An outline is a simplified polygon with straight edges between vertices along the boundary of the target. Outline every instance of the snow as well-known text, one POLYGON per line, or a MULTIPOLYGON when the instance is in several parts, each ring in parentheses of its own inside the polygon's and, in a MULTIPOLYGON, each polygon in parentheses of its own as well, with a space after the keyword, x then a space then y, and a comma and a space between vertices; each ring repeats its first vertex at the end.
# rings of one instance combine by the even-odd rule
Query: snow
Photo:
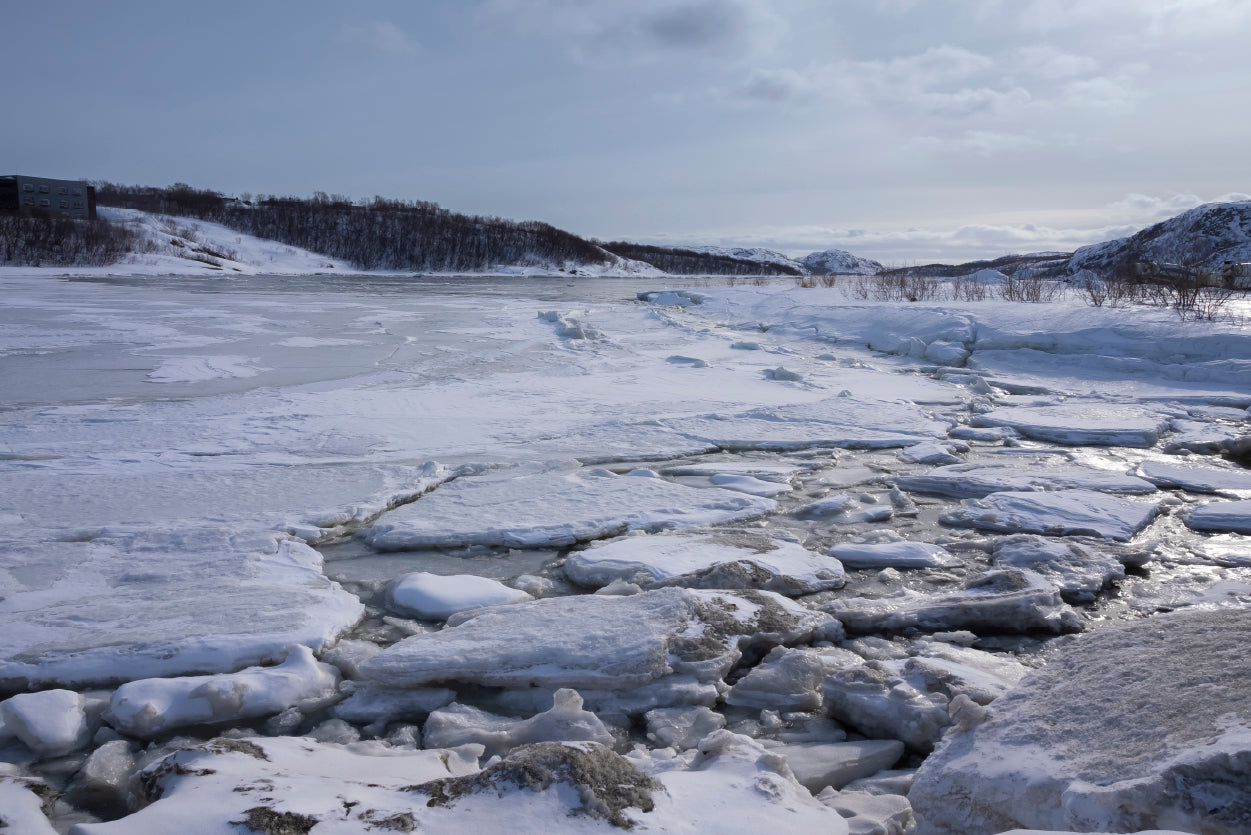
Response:
POLYGON ((959 509, 943 517, 944 524, 1008 533, 1037 533, 1056 536, 1077 535, 1091 535, 1127 542, 1148 525, 1158 512, 1158 503, 1127 500, 1085 489, 1067 489, 1050 492, 1029 492, 1007 491, 993 493, 985 498, 965 500, 959 509))
POLYGON ((495 545, 522 548, 553 547, 607 537, 631 530, 655 531, 747 519, 763 515, 776 507, 772 500, 719 489, 699 490, 652 478, 617 476, 605 469, 582 472, 560 472, 515 476, 485 476, 460 479, 411 504, 386 514, 362 535, 373 547, 389 550, 476 545, 495 545))
POLYGON ((452 615, 466 610, 499 604, 516 603, 532 599, 531 595, 488 578, 471 575, 439 576, 423 571, 401 577, 390 590, 391 601, 400 609, 426 620, 443 620, 452 615))
POLYGON ((794 542, 776 540, 757 532, 727 530, 716 534, 671 534, 648 536, 631 536, 594 544, 584 550, 570 553, 564 563, 564 574, 581 586, 600 587, 622 579, 645 588, 673 585, 703 588, 761 588, 785 594, 805 594, 842 586, 843 570, 839 562, 812 552, 794 542))

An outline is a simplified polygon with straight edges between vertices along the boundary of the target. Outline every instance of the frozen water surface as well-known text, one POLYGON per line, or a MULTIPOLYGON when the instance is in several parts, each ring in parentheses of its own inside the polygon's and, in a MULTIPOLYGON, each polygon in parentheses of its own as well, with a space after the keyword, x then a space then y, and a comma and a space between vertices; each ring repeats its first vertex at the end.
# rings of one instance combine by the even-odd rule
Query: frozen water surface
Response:
POLYGON ((992 817, 1028 806, 1060 809, 1086 829, 1109 825, 1108 808, 1135 810, 1118 828, 1247 831, 1224 810, 1246 808, 1247 710, 1222 689, 1251 604, 1247 455, 1251 333, 1233 322, 1180 322, 1168 311, 1057 304, 881 304, 850 300, 839 288, 678 286, 671 280, 332 276, 103 279, 2 277, 0 294, 0 818, 25 831, 171 832, 189 822, 274 830, 603 831, 629 821, 653 831, 764 830, 908 833, 915 824, 904 769, 921 765, 918 833, 1056 824, 1055 820, 992 817), (1155 785, 1164 778, 1189 791, 1186 824, 1155 785), (1026 749, 1037 772, 976 771, 1026 749), (1159 636, 1182 647, 1159 664, 1139 657, 1159 636), (1223 613, 1220 629, 1162 612, 1223 613), (1030 801, 1062 783, 1073 802, 1030 801), (133 812, 126 795, 138 785, 147 807, 133 812))

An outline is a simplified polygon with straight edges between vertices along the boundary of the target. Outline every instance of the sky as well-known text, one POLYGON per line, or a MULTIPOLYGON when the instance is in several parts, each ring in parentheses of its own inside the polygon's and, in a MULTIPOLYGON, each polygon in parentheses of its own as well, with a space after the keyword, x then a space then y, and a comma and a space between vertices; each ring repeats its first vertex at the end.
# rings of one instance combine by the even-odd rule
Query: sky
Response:
POLYGON ((547 222, 587 237, 666 244, 761 246, 796 254, 837 247, 893 266, 1072 248, 1126 234, 1204 202, 1247 199, 1251 188, 1251 0, 452 0, 132 2, 0 0, 6 69, 0 76, 0 172, 164 186, 178 181, 231 194, 335 194, 434 201, 454 211, 547 222))

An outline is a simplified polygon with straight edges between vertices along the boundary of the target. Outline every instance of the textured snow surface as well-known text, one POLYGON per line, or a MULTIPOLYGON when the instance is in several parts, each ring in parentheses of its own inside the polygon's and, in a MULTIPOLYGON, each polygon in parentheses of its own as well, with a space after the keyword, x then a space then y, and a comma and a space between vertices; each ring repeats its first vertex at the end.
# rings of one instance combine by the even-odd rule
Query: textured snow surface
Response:
POLYGON ((759 531, 726 531, 715 534, 674 534, 626 537, 592 545, 586 549, 569 554, 564 565, 564 573, 579 586, 599 587, 620 579, 647 588, 671 585, 706 588, 760 588, 792 595, 810 593, 841 586, 843 582, 843 568, 839 561, 813 552, 793 542, 773 539, 759 531))
POLYGON ((1251 691, 1245 685, 1251 666, 1244 649, 1251 627, 1251 617, 1245 609, 1210 611, 1186 611, 1108 627, 1078 639, 988 708, 988 718, 963 725, 922 765, 909 796, 927 834, 982 835, 1019 827, 1073 831, 1127 832, 1160 827, 1231 835, 1251 830, 1251 691))
POLYGON ((647 477, 615 475, 602 469, 584 472, 563 472, 518 476, 462 478, 402 508, 386 514, 362 535, 374 547, 386 550, 483 545, 534 548, 560 546, 619 534, 628 530, 650 531, 697 526, 761 516, 777 507, 772 500, 719 489, 698 490, 647 477))
POLYGON ((1186 517, 1186 524, 1193 529, 1203 531, 1232 532, 1251 535, 1251 499, 1226 502, 1211 502, 1197 508, 1186 517))
POLYGON ((1179 488, 1198 493, 1216 493, 1236 498, 1251 498, 1251 471, 1227 466, 1199 465, 1169 461, 1149 460, 1142 463, 1137 470, 1141 477, 1161 487, 1179 488))

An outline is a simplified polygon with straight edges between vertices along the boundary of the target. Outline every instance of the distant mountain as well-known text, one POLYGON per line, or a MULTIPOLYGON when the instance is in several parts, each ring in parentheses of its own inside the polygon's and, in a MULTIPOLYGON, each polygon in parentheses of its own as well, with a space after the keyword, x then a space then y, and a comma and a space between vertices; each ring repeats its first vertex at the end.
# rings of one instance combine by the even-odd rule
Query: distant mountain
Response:
POLYGON ((992 260, 981 260, 956 264, 931 264, 897 268, 882 271, 891 275, 905 275, 938 278, 951 278, 970 275, 987 270, 997 271, 1005 275, 1022 278, 1029 277, 1055 278, 1067 275, 1071 252, 1041 252, 1027 254, 1002 256, 992 260))
POLYGON ((1251 262, 1251 201, 1242 202, 1205 204, 1147 228, 1129 237, 1079 248, 1068 261, 1067 268, 1071 274, 1084 269, 1099 273, 1107 272, 1116 264, 1128 261, 1161 265, 1173 265, 1209 272, 1220 272, 1228 266, 1251 262))
POLYGON ((763 248, 727 247, 721 246, 690 246, 691 250, 742 261, 757 263, 769 266, 785 274, 801 275, 806 274, 807 270, 801 262, 777 251, 763 248))
POLYGON ((819 252, 814 252, 802 258, 800 262, 809 274, 826 275, 836 274, 841 275, 872 275, 882 272, 884 268, 882 264, 876 261, 859 257, 841 249, 829 249, 819 252))

